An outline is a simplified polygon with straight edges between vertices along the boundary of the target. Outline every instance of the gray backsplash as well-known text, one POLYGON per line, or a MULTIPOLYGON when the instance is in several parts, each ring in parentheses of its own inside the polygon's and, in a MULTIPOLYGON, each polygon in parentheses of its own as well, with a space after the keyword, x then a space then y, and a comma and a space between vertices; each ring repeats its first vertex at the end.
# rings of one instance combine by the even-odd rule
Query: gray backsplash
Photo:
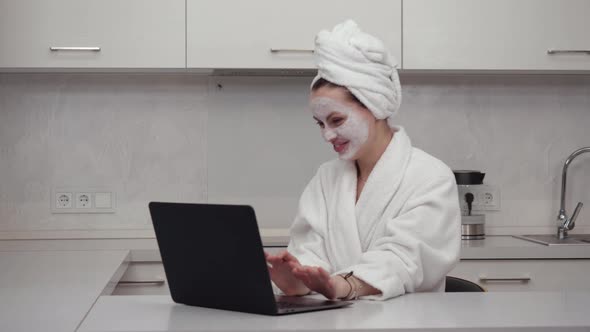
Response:
MULTIPOLYGON (((154 200, 193 202, 245 203, 254 205, 262 228, 287 228, 295 213, 300 193, 320 163, 336 156, 322 139, 306 107, 310 78, 211 77, 182 74, 30 74, 0 73, 0 231, 150 229, 147 202, 154 200), (93 214, 75 215, 51 214, 50 205, 51 188, 57 186, 108 186, 117 192, 117 212, 113 214, 93 214)), ((501 210, 487 214, 487 234, 545 232, 552 230, 558 207, 561 165, 568 154, 578 147, 590 146, 590 76, 584 75, 402 75, 403 107, 397 119, 407 130, 415 146, 437 156, 454 169, 478 169, 487 173, 485 182, 499 187, 502 195, 501 210)), ((570 168, 568 195, 569 210, 578 201, 590 202, 590 156, 580 156, 570 168)), ((583 210, 577 224, 580 229, 590 230, 590 211, 583 210)))

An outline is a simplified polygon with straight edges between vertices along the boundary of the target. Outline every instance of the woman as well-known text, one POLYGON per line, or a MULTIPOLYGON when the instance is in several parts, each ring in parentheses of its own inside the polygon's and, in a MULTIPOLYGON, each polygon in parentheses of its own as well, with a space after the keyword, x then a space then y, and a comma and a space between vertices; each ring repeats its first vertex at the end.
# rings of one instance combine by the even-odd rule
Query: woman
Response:
POLYGON ((321 165, 301 196, 298 213, 291 228, 290 241, 287 251, 274 255, 267 254, 271 279, 286 295, 302 295, 317 292, 330 299, 388 299, 408 292, 429 291, 444 291, 445 276, 458 261, 460 245, 460 215, 455 180, 451 171, 444 163, 420 150, 412 147, 403 127, 395 126, 391 118, 398 110, 401 99, 401 89, 394 63, 381 41, 361 31, 353 21, 347 21, 335 27, 331 32, 321 31, 316 38, 318 74, 312 83, 309 109, 320 128, 323 138, 332 145, 339 158, 321 165))

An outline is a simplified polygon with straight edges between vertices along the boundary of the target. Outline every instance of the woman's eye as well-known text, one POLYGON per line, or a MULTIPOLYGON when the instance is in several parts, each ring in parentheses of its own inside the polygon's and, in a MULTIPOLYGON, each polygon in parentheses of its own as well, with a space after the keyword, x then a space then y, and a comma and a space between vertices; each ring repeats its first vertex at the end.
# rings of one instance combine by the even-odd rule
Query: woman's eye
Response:
POLYGON ((334 118, 334 120, 333 118, 331 122, 332 124, 332 125, 336 126, 340 125, 343 121, 345 119, 341 118, 334 118))
POLYGON ((318 121, 315 123, 321 128, 323 128, 323 123, 318 121))

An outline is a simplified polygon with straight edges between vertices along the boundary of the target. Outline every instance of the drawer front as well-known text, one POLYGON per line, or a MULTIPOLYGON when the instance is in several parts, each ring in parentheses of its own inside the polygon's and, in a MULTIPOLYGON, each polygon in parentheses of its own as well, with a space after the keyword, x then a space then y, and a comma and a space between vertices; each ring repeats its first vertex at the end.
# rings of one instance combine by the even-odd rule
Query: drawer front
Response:
POLYGON ((590 272, 590 260, 474 260, 463 260, 448 275, 473 281, 489 291, 549 291, 590 290, 590 282, 586 279, 590 272))
MULTIPOLYGON (((166 295, 170 293, 163 265, 161 262, 131 262, 113 292, 112 295, 166 295)), ((284 251, 287 247, 265 247, 264 250, 269 253, 274 254, 284 251)))
POLYGON ((112 294, 113 295, 161 295, 170 294, 162 262, 152 262, 146 263, 138 262, 136 263, 131 263, 119 282, 112 294))

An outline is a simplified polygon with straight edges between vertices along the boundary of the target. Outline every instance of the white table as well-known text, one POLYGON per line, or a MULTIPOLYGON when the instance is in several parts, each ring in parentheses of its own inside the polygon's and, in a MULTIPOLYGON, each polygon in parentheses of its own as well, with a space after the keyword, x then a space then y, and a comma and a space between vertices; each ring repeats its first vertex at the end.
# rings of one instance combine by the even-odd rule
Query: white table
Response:
POLYGON ((128 259, 128 251, 15 251, 11 252, 0 252, 0 331, 13 332, 57 331, 64 332, 71 332, 75 331, 98 297, 102 294, 108 294, 117 280, 124 271, 126 258, 128 259))
POLYGON ((277 317, 187 306, 173 303, 168 296, 101 296, 80 327, 79 332, 102 332, 183 331, 346 331, 431 331, 448 329, 452 330, 543 331, 590 331, 590 292, 580 293, 565 293, 559 292, 531 293, 430 293, 410 294, 384 302, 358 301, 352 307, 277 317))

